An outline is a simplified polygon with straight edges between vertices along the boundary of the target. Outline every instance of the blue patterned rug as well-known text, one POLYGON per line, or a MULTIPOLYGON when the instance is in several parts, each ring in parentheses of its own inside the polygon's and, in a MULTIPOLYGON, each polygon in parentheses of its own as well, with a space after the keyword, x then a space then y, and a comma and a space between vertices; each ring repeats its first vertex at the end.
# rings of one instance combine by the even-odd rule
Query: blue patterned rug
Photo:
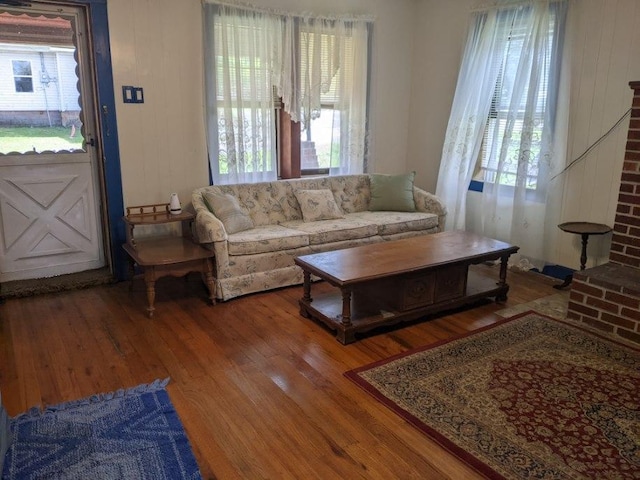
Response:
POLYGON ((10 420, 12 439, 6 454, 2 480, 35 479, 165 479, 202 479, 182 425, 166 391, 168 379, 107 394, 96 395, 85 399, 48 407, 43 411, 33 409, 10 420))

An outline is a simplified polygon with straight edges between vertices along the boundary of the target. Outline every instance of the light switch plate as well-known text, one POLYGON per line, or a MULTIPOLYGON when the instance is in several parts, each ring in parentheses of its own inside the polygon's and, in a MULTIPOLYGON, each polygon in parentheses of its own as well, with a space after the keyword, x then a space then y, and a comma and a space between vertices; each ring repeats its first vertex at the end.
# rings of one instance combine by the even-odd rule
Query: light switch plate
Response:
POLYGON ((144 103, 144 96, 142 87, 127 86, 122 86, 123 98, 123 103, 144 103))

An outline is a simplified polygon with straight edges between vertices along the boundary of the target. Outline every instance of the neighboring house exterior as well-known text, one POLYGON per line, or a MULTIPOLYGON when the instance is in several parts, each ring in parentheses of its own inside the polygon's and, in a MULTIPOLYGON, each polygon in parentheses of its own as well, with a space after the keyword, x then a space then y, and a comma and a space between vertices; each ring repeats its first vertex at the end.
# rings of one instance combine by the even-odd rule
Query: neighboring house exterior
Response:
MULTIPOLYGON (((78 80, 76 73, 77 63, 74 56, 75 48, 71 40, 69 25, 59 25, 59 19, 27 18, 26 22, 31 24, 33 33, 43 28, 56 29, 61 32, 59 45, 46 44, 40 41, 38 34, 25 35, 23 29, 17 34, 11 29, 10 18, 0 15, 0 126, 79 126, 79 103, 78 80)), ((26 20, 22 17, 22 28, 26 20)))

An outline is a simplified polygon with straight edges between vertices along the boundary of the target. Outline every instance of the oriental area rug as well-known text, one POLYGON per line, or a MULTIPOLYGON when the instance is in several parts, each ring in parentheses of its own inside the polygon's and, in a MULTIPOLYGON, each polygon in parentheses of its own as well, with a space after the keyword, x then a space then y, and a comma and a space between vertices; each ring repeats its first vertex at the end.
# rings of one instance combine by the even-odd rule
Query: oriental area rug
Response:
POLYGON ((350 371, 345 375, 388 407, 484 476, 495 479, 640 479, 640 352, 557 320, 530 312, 457 338, 411 351, 350 371))
POLYGON ((11 439, 4 460, 2 480, 33 479, 155 479, 200 479, 201 475, 182 425, 165 389, 168 380, 158 380, 153 383, 49 407, 44 410, 35 409, 10 419, 11 439))

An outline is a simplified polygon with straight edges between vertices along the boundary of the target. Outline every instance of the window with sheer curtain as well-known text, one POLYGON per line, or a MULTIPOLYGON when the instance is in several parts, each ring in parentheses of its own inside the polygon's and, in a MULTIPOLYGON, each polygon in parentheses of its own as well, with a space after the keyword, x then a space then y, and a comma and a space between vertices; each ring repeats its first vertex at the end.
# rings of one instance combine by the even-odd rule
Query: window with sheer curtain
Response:
POLYGON ((561 170, 565 161, 564 152, 554 148, 558 132, 562 132, 567 119, 558 117, 558 103, 568 99, 567 91, 561 92, 561 74, 564 31, 569 2, 565 0, 523 0, 512 2, 501 2, 473 12, 447 129, 436 191, 448 207, 447 229, 471 229, 488 237, 506 241, 520 246, 519 258, 541 266, 547 255, 549 232, 555 230, 554 198, 560 196, 561 184, 551 184, 552 172, 561 170), (482 192, 474 195, 472 204, 466 200, 471 179, 482 181, 482 192), (474 217, 467 218, 467 207, 474 209, 474 217))
POLYGON ((284 156, 290 161, 297 162, 297 170, 303 173, 362 173, 365 165, 368 70, 368 46, 371 21, 363 18, 319 18, 310 16, 300 17, 280 12, 255 10, 227 4, 205 4, 205 59, 207 102, 207 119, 210 166, 214 183, 232 183, 266 181, 277 178, 279 161, 284 156), (292 131, 296 137, 293 146, 283 140, 291 136, 292 131), (288 120, 298 127, 285 132, 288 120))
POLYGON ((531 192, 544 192, 548 170, 545 165, 545 150, 543 144, 543 133, 545 122, 550 120, 547 112, 550 107, 547 99, 550 85, 555 88, 553 63, 557 37, 556 9, 550 9, 548 21, 540 27, 545 29, 546 39, 542 39, 539 49, 535 54, 538 58, 530 60, 531 53, 526 50, 530 48, 529 24, 524 18, 516 17, 513 21, 501 54, 495 55, 499 68, 481 148, 479 160, 479 172, 474 179, 489 183, 514 187, 518 181, 531 192), (536 67, 536 75, 523 75, 523 63, 536 67), (524 82, 521 87, 516 86, 517 81, 524 82))

